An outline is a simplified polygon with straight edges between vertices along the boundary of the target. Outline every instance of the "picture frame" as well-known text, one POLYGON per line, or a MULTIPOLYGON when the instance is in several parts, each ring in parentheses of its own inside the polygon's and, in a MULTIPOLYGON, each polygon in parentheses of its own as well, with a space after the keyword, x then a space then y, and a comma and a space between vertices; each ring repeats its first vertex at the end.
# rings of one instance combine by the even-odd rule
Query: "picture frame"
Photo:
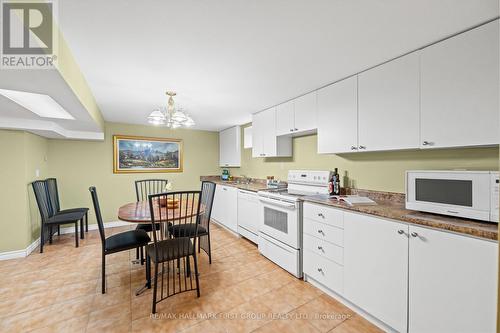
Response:
POLYGON ((162 173, 183 172, 183 141, 180 139, 119 135, 113 135, 113 173, 117 174, 124 173, 162 173))

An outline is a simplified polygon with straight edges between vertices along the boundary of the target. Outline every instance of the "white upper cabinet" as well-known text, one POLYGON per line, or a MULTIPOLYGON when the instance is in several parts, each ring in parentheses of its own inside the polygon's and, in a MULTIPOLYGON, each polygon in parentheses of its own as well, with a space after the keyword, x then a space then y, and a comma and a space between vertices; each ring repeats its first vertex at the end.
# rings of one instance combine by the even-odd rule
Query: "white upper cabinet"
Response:
POLYGON ((317 127, 317 91, 313 92, 297 98, 291 101, 281 104, 276 107, 276 133, 278 136, 287 135, 291 135, 295 136, 301 134, 308 134, 316 131, 317 127))
POLYGON ((410 226, 409 261, 409 333, 438 332, 495 332, 496 328, 498 243, 473 238, 414 226, 410 226))
POLYGON ((252 157, 287 157, 292 155, 292 144, 291 137, 277 137, 276 132, 276 107, 271 108, 253 115, 252 128, 253 126, 252 146, 252 157))
POLYGON ((240 126, 235 126, 219 132, 219 162, 221 167, 239 167, 241 164, 241 131, 240 126))
POLYGON ((290 134, 294 132, 295 124, 295 120, 294 101, 291 101, 281 104, 276 107, 276 133, 278 136, 290 134))
POLYGON ((419 133, 419 53, 415 52, 362 73, 358 77, 358 115, 359 151, 369 151, 411 149, 418 148, 420 144, 419 133))
POLYGON ((421 148, 433 148, 499 144, 499 24, 497 20, 421 50, 421 148))
POLYGON ((294 132, 308 132, 313 131, 317 129, 317 92, 315 91, 308 94, 302 96, 294 100, 295 104, 295 113, 294 132))
POLYGON ((357 112, 357 76, 353 76, 321 89, 317 91, 318 115, 317 121, 318 123, 318 133, 317 137, 318 143, 318 153, 342 153, 356 151, 358 144, 358 134, 357 123, 358 119, 357 112))

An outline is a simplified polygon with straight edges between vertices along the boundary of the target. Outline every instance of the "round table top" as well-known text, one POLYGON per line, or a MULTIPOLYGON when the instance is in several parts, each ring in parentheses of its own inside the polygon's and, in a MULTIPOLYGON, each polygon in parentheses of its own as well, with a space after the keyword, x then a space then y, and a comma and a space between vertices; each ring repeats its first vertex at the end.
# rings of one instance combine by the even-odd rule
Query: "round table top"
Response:
MULTIPOLYGON (((129 203, 120 207, 118 211, 118 218, 123 221, 135 223, 151 223, 151 219, 149 205, 149 201, 140 201, 138 202, 129 203)), ((176 220, 191 217, 196 215, 196 206, 192 207, 192 200, 189 200, 186 208, 186 202, 185 201, 180 205, 183 209, 168 209, 169 216, 164 220, 176 220)), ((161 209, 161 215, 166 217, 167 211, 166 207, 155 206, 155 216, 159 216, 159 209, 161 209)), ((200 213, 204 211, 203 203, 200 206, 200 213)), ((197 202, 193 203, 196 205, 197 202)))

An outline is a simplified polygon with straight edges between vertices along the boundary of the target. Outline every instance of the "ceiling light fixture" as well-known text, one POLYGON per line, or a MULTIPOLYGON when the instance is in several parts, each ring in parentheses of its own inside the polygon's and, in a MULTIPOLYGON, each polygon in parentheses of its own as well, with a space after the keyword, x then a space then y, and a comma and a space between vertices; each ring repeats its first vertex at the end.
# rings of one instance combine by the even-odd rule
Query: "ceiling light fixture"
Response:
POLYGON ((191 117, 181 108, 176 108, 173 98, 177 94, 174 92, 167 91, 165 95, 169 96, 167 104, 167 107, 161 107, 152 111, 148 118, 148 122, 154 125, 161 126, 165 126, 169 128, 190 127, 195 125, 195 123, 191 117))
POLYGON ((41 117, 48 118, 63 119, 74 120, 75 118, 69 113, 58 103, 51 97, 47 95, 13 90, 0 89, 0 94, 41 117))

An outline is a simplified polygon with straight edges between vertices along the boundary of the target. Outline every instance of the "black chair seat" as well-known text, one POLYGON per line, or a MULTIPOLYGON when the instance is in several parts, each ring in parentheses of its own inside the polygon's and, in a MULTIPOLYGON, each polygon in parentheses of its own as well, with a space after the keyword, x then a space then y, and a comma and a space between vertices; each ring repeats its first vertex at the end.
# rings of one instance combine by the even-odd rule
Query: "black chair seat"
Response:
POLYGON ((113 235, 105 239, 105 252, 115 252, 134 248, 148 244, 150 242, 150 238, 146 232, 142 230, 132 230, 113 235))
MULTIPOLYGON (((175 237, 194 237, 196 234, 196 224, 192 223, 188 223, 190 224, 180 224, 173 226, 169 226, 168 229, 169 233, 175 237)), ((206 228, 200 225, 198 225, 198 229, 197 233, 197 237, 207 235, 208 233, 206 228)))
POLYGON ((68 209, 62 210, 56 213, 56 215, 70 213, 80 212, 87 213, 89 210, 89 208, 70 208, 72 209, 68 209))
MULTIPOLYGON (((136 230, 144 230, 146 232, 152 232, 153 228, 151 223, 145 223, 143 224, 139 224, 136 226, 136 230)), ((160 230, 160 225, 158 222, 156 225, 156 230, 160 230)))
POLYGON ((51 224, 59 224, 70 223, 81 220, 85 215, 85 213, 83 212, 72 212, 74 213, 58 214, 53 216, 47 219, 48 220, 44 223, 51 224))
MULTIPOLYGON (((177 238, 169 239, 157 242, 156 245, 158 248, 158 262, 164 262, 172 260, 179 259, 186 257, 194 253, 194 247, 192 242, 190 238, 184 237, 182 238, 177 238)), ((154 244, 148 245, 146 250, 148 254, 152 261, 156 263, 156 259, 155 250, 154 244)))

